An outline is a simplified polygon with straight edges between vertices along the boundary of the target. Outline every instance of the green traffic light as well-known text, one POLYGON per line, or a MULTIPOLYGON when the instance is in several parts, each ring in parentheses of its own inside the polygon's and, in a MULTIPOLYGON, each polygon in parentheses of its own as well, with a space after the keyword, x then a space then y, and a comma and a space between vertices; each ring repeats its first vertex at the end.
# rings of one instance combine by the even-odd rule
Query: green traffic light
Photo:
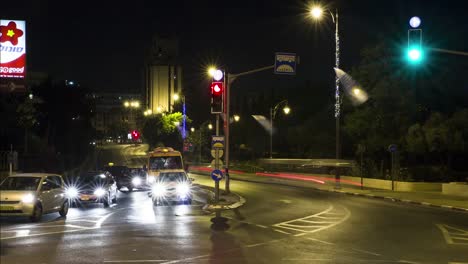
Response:
POLYGON ((407 52, 407 57, 410 62, 414 63, 418 63, 422 61, 423 59, 423 53, 421 49, 413 47, 414 48, 409 48, 407 52))

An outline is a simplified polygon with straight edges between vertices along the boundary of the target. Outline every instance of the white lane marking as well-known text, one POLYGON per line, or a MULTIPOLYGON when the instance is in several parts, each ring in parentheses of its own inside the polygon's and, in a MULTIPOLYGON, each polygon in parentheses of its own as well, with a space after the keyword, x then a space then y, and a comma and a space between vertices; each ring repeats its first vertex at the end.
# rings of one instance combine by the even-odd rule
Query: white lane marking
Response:
POLYGON ((256 226, 261 228, 268 229, 268 227, 263 225, 256 224, 256 226))
POLYGON ((323 211, 313 215, 300 218, 286 221, 278 223, 272 226, 279 226, 281 225, 290 223, 295 221, 302 220, 313 217, 328 213, 329 211, 333 210, 333 206, 331 204, 327 209, 323 211))
POLYGON ((276 229, 273 229, 274 231, 285 234, 291 235, 291 233, 284 231, 276 229))
POLYGON ((318 242, 330 245, 334 245, 334 243, 329 242, 317 239, 311 238, 307 238, 307 239, 318 242))
POLYGON ((442 224, 436 224, 436 225, 441 231, 447 244, 468 245, 468 231, 453 227, 448 225, 442 224), (466 240, 467 242, 464 241, 466 240))
MULTIPOLYGON (((71 230, 65 230, 50 232, 37 233, 33 234, 21 235, 21 232, 19 232, 20 235, 4 237, 0 237, 0 240, 5 240, 9 239, 22 238, 33 237, 47 235, 65 233, 69 233, 82 231, 87 230, 97 229, 101 228, 102 224, 110 215, 115 214, 113 213, 109 213, 101 218, 98 222, 93 222, 96 224, 92 227, 83 227, 77 226, 71 228, 75 228, 78 227, 77 229, 71 230)), ((47 227, 47 225, 36 225, 32 227, 38 228, 47 227)), ((66 224, 61 227, 65 227, 68 225, 66 224)), ((23 229, 25 228, 20 228, 23 229)))
POLYGON ((359 252, 368 254, 376 256, 380 256, 382 255, 377 253, 364 250, 357 249, 353 248, 350 248, 353 250, 359 252))
MULTIPOLYGON (((378 263, 376 262, 383 263, 404 263, 415 264, 419 264, 419 262, 411 262, 390 260, 370 259, 353 259, 353 263, 357 263, 357 262, 361 263, 363 262, 378 263)), ((284 258, 281 260, 286 261, 312 261, 316 262, 317 261, 332 261, 332 263, 334 263, 338 260, 336 259, 323 259, 305 258, 284 258)))
POLYGON ((166 262, 169 260, 105 260, 104 263, 149 263, 162 262, 166 262))
POLYGON ((197 260, 195 259, 200 259, 212 256, 209 254, 205 255, 204 255, 188 258, 177 260, 170 261, 166 262, 162 262, 165 264, 168 264, 184 262, 187 263, 188 261, 197 260))
POLYGON ((325 259, 309 258, 284 258, 281 260, 286 261, 315 261, 313 262, 318 261, 333 261, 333 259, 325 259))
POLYGON ((300 236, 321 231, 322 230, 327 229, 340 224, 345 221, 350 217, 351 213, 347 208, 343 207, 343 212, 337 212, 333 205, 329 204, 331 205, 325 210, 316 214, 296 219, 286 221, 272 225, 273 228, 278 228, 292 230, 300 233, 294 236, 300 236), (333 219, 326 219, 329 217, 325 215, 334 215, 333 219), (341 217, 336 217, 339 215, 341 217))
POLYGON ((305 233, 294 235, 297 236, 302 236, 307 234, 314 233, 327 229, 331 228, 342 223, 348 219, 351 215, 351 213, 347 208, 343 207, 343 208, 346 212, 346 214, 344 218, 339 221, 334 223, 327 226, 324 226, 315 230, 305 232, 305 233))

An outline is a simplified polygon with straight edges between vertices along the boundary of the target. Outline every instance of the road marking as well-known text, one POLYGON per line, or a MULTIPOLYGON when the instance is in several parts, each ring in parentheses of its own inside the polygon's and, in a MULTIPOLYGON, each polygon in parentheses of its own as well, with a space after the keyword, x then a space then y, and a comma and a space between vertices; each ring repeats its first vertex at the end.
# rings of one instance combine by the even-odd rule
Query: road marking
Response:
POLYGON ((329 242, 317 239, 311 238, 307 238, 307 239, 318 242, 330 245, 334 245, 334 243, 329 242))
POLYGON ((364 250, 357 249, 353 248, 350 248, 353 250, 359 252, 368 254, 376 256, 381 256, 381 254, 376 253, 364 250))
POLYGON ((257 227, 259 227, 263 228, 268 229, 268 227, 263 225, 256 224, 257 227))
POLYGON ((321 231, 322 230, 330 228, 339 224, 345 221, 350 217, 351 213, 347 208, 343 207, 344 212, 340 212, 331 205, 327 209, 321 212, 308 216, 279 223, 272 225, 273 228, 278 228, 292 230, 300 233, 294 235, 296 236, 300 236, 321 231), (323 221, 323 219, 329 220, 331 221, 323 221), (332 215, 334 216, 327 216, 332 215))
POLYGON ((166 262, 169 260, 105 260, 104 263, 147 263, 162 262, 166 262))
POLYGON ((177 260, 170 261, 166 262, 162 262, 165 264, 168 264, 184 262, 187 263, 189 261, 193 260, 200 259, 212 256, 209 254, 205 255, 204 255, 188 258, 177 260))
MULTIPOLYGON (((25 227, 16 228, 16 234, 15 236, 0 237, 0 240, 5 240, 9 239, 22 238, 33 237, 47 235, 65 233, 79 232, 80 231, 97 229, 101 228, 103 222, 110 216, 115 212, 103 216, 98 221, 80 220, 70 220, 70 222, 82 221, 87 222, 91 222, 95 223, 94 226, 89 227, 73 225, 66 224, 60 225, 53 225, 41 224, 30 226, 29 229, 47 228, 54 227, 61 227, 65 228, 66 227, 77 228, 72 230, 64 230, 48 232, 36 233, 30 234, 30 230, 24 230, 29 227, 25 227), (25 231, 29 231, 26 234, 25 231)), ((10 233, 15 230, 15 228, 7 231, 10 233)), ((6 231, 1 231, 0 234, 5 232, 6 231)))
POLYGON ((284 231, 276 229, 273 229, 274 231, 285 234, 291 235, 291 233, 284 231))
POLYGON ((453 227, 448 225, 440 224, 436 224, 436 225, 441 231, 447 244, 468 245, 468 231, 453 227))

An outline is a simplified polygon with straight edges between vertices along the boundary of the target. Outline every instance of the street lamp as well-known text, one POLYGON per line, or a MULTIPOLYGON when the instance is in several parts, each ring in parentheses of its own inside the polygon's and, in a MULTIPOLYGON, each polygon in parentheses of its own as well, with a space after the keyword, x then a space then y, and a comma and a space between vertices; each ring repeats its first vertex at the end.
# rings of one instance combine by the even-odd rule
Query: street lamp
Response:
MULTIPOLYGON (((341 151, 340 142, 340 116, 341 108, 340 110, 341 101, 340 94, 339 79, 337 75, 335 78, 335 115, 334 113, 336 124, 336 163, 340 158, 340 149, 341 151)), ((340 55, 339 32, 338 27, 339 29, 338 10, 335 11, 335 14, 328 10, 333 22, 335 25, 335 68, 339 69, 340 55)), ((311 8, 310 12, 313 19, 317 20, 321 18, 323 13, 323 7, 315 6, 311 8)), ((336 188, 340 188, 340 177, 339 170, 335 168, 335 176, 336 188)))
POLYGON ((272 107, 270 107, 270 159, 272 159, 273 145, 273 119, 275 118, 276 114, 277 111, 282 104, 285 104, 285 107, 283 107, 283 111, 286 115, 289 114, 291 109, 288 106, 288 102, 287 100, 283 100, 272 107))
POLYGON ((240 118, 240 116, 238 115, 234 115, 234 117, 233 117, 235 122, 239 122, 240 118))
POLYGON ((212 124, 208 124, 208 129, 211 130, 213 129, 213 125, 212 124))

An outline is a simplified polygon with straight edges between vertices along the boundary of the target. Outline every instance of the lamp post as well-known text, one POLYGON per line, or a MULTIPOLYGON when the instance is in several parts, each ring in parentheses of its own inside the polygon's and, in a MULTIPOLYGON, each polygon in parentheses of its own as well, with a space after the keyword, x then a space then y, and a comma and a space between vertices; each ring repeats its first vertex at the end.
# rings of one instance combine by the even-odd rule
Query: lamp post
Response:
POLYGON ((283 109, 283 110, 285 114, 289 114, 290 110, 291 109, 287 106, 288 104, 287 100, 283 100, 272 107, 270 107, 270 159, 272 159, 273 145, 273 120, 275 117, 277 111, 281 104, 285 103, 286 105, 283 109))
MULTIPOLYGON (((336 164, 340 158, 341 154, 340 137, 340 123, 341 101, 340 94, 339 79, 336 75, 335 82, 335 115, 334 113, 336 124, 336 164)), ((339 30, 338 10, 336 10, 334 15, 330 10, 329 13, 335 26, 335 68, 339 69, 340 57, 339 30)), ((323 9, 318 6, 313 6, 310 11, 311 16, 316 20, 321 18, 323 13, 323 9)), ((340 173, 338 167, 335 167, 335 184, 336 182, 335 188, 340 188, 340 173)))

